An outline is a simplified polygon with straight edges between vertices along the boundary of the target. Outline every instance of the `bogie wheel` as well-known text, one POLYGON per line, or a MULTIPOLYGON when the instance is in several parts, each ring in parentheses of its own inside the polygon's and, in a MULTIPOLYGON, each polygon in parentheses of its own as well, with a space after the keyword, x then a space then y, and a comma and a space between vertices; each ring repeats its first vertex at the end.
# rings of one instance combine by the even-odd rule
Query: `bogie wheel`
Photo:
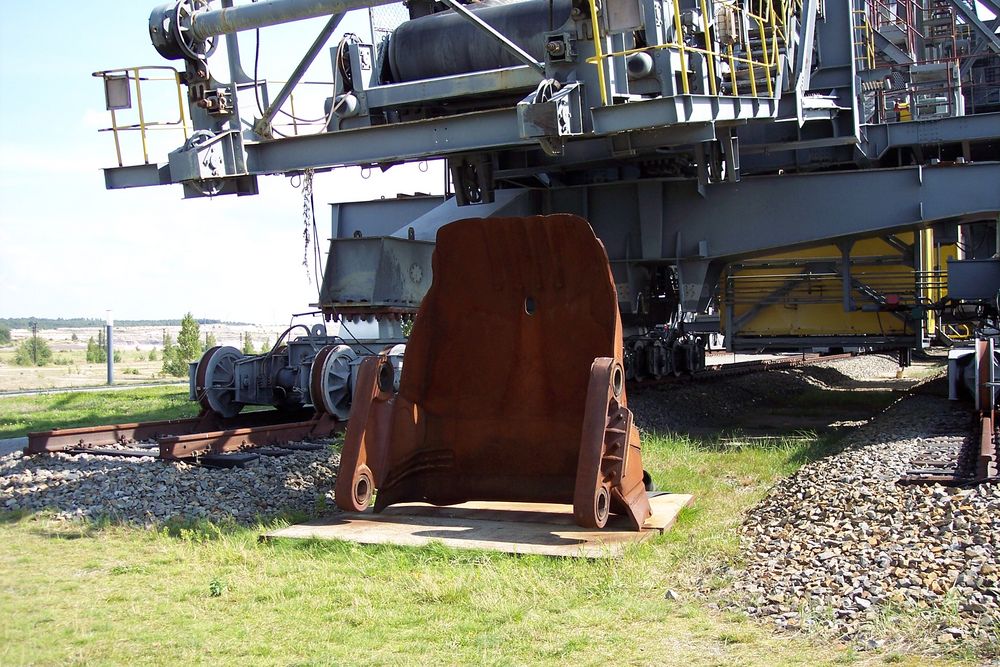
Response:
POLYGON ((348 345, 330 345, 322 348, 317 354, 312 363, 310 388, 312 402, 316 410, 332 416, 342 421, 348 419, 352 400, 351 366, 358 356, 348 345))
POLYGON ((235 364, 245 356, 239 350, 230 346, 216 346, 205 352, 196 368, 196 389, 199 402, 204 409, 209 410, 224 418, 231 418, 239 413, 244 405, 235 400, 236 389, 235 364))

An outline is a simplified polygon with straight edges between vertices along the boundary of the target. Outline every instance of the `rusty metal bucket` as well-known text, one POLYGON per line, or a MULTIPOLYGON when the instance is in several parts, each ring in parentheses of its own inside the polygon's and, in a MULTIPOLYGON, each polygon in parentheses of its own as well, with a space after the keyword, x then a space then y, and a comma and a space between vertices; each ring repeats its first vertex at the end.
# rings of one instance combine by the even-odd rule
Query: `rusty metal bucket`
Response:
POLYGON ((363 511, 377 488, 375 512, 396 503, 418 501, 444 506, 474 500, 572 503, 577 524, 603 528, 610 513, 625 515, 637 531, 650 514, 644 483, 638 432, 627 409, 622 364, 622 335, 615 287, 604 248, 586 221, 571 214, 517 218, 468 219, 440 228, 433 260, 434 279, 416 317, 407 348, 399 392, 394 394, 392 365, 384 355, 365 359, 359 371, 336 487, 336 505, 347 511, 363 511))

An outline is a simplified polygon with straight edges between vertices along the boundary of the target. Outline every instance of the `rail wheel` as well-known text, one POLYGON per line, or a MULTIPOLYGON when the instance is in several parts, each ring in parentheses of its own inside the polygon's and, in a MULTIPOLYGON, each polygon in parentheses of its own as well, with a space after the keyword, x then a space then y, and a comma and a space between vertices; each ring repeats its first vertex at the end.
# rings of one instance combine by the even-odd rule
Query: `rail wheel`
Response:
POLYGON ((322 348, 317 354, 312 364, 310 386, 312 402, 316 410, 333 416, 342 421, 346 420, 350 412, 352 397, 351 364, 358 356, 348 345, 329 345, 322 348))
POLYGON ((196 370, 196 388, 198 400, 202 407, 224 418, 230 418, 239 413, 244 405, 235 400, 236 389, 235 364, 245 356, 240 351, 230 346, 216 346, 206 351, 198 363, 196 370))

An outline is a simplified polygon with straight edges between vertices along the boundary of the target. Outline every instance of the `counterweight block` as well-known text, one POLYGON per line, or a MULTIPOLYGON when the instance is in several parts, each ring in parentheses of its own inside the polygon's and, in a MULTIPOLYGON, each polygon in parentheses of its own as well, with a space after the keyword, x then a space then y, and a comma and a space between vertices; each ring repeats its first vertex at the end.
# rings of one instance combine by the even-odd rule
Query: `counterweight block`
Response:
POLYGON ((377 488, 375 511, 397 503, 420 501, 444 506, 475 500, 572 503, 578 524, 603 528, 610 514, 623 514, 637 531, 651 514, 644 487, 639 438, 627 406, 622 365, 622 335, 615 287, 604 248, 585 219, 570 215, 462 220, 440 228, 433 258, 434 279, 414 321, 398 393, 393 389, 391 364, 386 355, 367 358, 360 367, 336 487, 336 504, 347 511, 364 511, 377 488))

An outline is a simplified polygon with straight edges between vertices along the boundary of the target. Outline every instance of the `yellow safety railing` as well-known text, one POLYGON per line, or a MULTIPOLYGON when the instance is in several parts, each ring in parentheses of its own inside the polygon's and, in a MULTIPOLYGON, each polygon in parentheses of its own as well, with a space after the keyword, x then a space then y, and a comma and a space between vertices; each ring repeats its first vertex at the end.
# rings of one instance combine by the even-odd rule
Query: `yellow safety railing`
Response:
MULTIPOLYGON (((725 49, 715 50, 716 38, 707 38, 705 48, 678 41, 604 53, 596 3, 590 0, 591 21, 594 28, 595 55, 585 61, 597 67, 602 104, 607 105, 605 70, 607 60, 614 58, 625 58, 636 53, 666 49, 677 51, 682 74, 680 83, 682 94, 691 94, 691 87, 687 74, 687 64, 692 52, 706 57, 709 93, 713 96, 737 96, 741 95, 737 64, 745 65, 750 97, 760 97, 763 92, 757 89, 758 72, 765 72, 766 96, 773 99, 787 40, 787 20, 801 8, 801 0, 762 0, 760 13, 755 13, 735 3, 717 3, 715 7, 725 7, 726 11, 734 12, 740 26, 736 41, 725 45, 725 49), (716 71, 719 63, 728 64, 730 91, 720 90, 718 81, 726 77, 721 76, 717 80, 716 71), (748 27, 755 24, 760 39, 751 40, 748 27), (754 41, 761 51, 759 59, 754 57, 754 41)), ((715 37, 717 29, 712 27, 713 20, 709 17, 707 0, 700 0, 703 35, 715 37)), ((682 20, 678 2, 673 2, 673 20, 675 36, 683 33, 682 20)))
POLYGON ((854 32, 855 61, 858 65, 860 69, 875 69, 875 51, 873 31, 866 10, 853 10, 853 15, 860 15, 860 22, 855 22, 853 26, 854 32))
POLYGON ((118 166, 123 166, 121 142, 121 133, 136 131, 140 134, 144 163, 149 164, 148 132, 156 130, 178 130, 182 132, 186 142, 188 135, 188 125, 185 113, 184 101, 179 72, 171 66, 140 66, 100 71, 93 73, 93 77, 100 77, 105 87, 106 107, 111 117, 111 126, 107 128, 99 128, 99 132, 113 132, 118 166), (173 81, 176 93, 178 116, 177 120, 159 121, 147 121, 143 104, 143 84, 157 81, 173 81), (117 112, 132 108, 132 92, 134 88, 135 94, 135 106, 138 116, 138 123, 124 125, 120 125, 117 112))
POLYGON ((607 97, 602 50, 602 40, 600 32, 597 9, 595 0, 589 0, 589 5, 593 30, 593 37, 595 48, 595 63, 597 67, 598 78, 602 105, 607 106, 607 97))

